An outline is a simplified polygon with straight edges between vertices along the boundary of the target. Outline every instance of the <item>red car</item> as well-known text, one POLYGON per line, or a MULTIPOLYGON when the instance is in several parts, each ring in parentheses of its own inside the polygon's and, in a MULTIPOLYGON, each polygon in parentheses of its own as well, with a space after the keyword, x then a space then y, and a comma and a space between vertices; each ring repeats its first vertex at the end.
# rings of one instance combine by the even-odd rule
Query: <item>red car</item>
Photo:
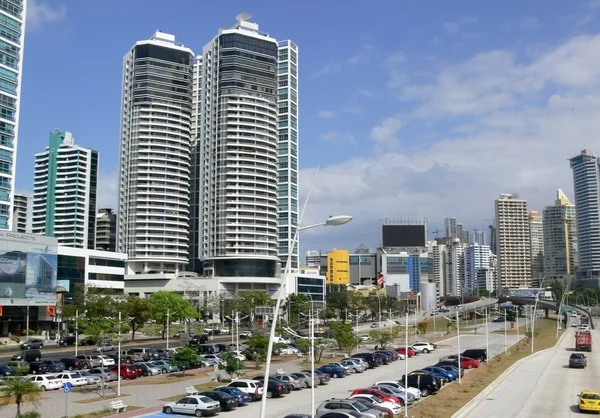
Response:
POLYGON ((397 404, 397 405, 401 405, 400 401, 397 397, 389 395, 388 395, 377 389, 373 388, 360 388, 362 389, 358 389, 354 390, 351 396, 359 394, 367 394, 376 396, 382 400, 388 402, 393 402, 397 404))
MULTIPOLYGON (((127 379, 136 379, 138 376, 138 372, 137 367, 132 365, 126 364, 121 364, 120 375, 122 378, 127 379)), ((115 366, 110 367, 111 370, 116 372, 117 368, 118 368, 116 364, 115 366)))
POLYGON ((480 363, 476 360, 468 357, 464 357, 460 356, 461 364, 461 368, 465 369, 478 368, 480 363))
MULTIPOLYGON (((399 347, 395 349, 396 353, 405 355, 406 351, 406 348, 404 347, 399 347)), ((409 347, 408 350, 408 356, 409 358, 415 356, 415 351, 409 347)))

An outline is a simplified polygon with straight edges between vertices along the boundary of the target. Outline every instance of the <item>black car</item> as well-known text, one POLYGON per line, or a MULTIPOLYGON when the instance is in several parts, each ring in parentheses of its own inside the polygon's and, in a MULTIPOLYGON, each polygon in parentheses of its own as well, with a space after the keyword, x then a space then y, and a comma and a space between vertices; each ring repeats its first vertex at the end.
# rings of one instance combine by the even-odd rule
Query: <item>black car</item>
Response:
POLYGON ((234 397, 224 392, 218 391, 212 391, 210 392, 201 392, 197 395, 209 397, 211 399, 219 402, 221 407, 222 411, 227 411, 235 409, 239 404, 238 400, 234 397))
POLYGON ((400 382, 406 387, 413 387, 421 390, 422 396, 425 397, 429 395, 438 391, 441 387, 440 383, 433 375, 429 374, 420 374, 412 375, 408 374, 408 382, 406 376, 403 376, 400 382))
POLYGON ((381 352, 376 352, 374 353, 373 353, 376 359, 379 359, 383 365, 388 365, 392 360, 391 356, 388 355, 388 354, 381 352))
MULTIPOLYGON (((290 385, 277 379, 271 376, 268 381, 267 392, 267 398, 272 398, 279 397, 283 395, 291 392, 290 385)), ((264 376, 257 376, 251 379, 261 382, 264 382, 264 376)))
POLYGON ((59 361, 64 364, 65 369, 68 370, 78 370, 85 369, 87 364, 84 362, 78 359, 74 358, 61 358, 59 361))
POLYGON ((573 353, 570 355, 569 364, 569 368, 586 368, 587 366, 587 360, 586 356, 582 353, 573 353))
POLYGON ((392 350, 378 350, 375 352, 379 352, 387 355, 394 361, 399 359, 398 353, 392 350))
POLYGON ((31 361, 33 362, 29 362, 30 370, 30 374, 35 374, 33 375, 40 374, 44 374, 48 372, 48 368, 43 362, 39 361, 31 361))
POLYGON ((9 367, 5 365, 0 365, 0 376, 16 376, 17 374, 14 370, 9 367))
POLYGON ((65 365, 61 362, 57 360, 44 360, 43 363, 47 366, 48 370, 48 372, 61 372, 65 370, 65 365))
POLYGON ((208 343, 208 335, 206 334, 194 334, 190 336, 189 343, 191 345, 195 345, 204 344, 208 343))
POLYGON ((68 346, 75 345, 76 339, 76 337, 74 336, 65 336, 61 338, 58 343, 59 346, 68 346))
POLYGON ((42 355, 39 349, 32 349, 30 350, 24 350, 23 352, 15 354, 11 356, 11 360, 23 360, 29 362, 35 361, 39 361, 42 357, 42 355))
POLYGON ((374 354, 370 353, 357 353, 359 354, 354 354, 353 357, 357 358, 361 358, 367 362, 368 364, 369 368, 374 368, 380 365, 381 363, 374 354))
POLYGON ((462 358, 463 357, 467 357, 472 358, 480 362, 488 361, 487 360, 488 358, 486 349, 468 349, 461 353, 462 358))

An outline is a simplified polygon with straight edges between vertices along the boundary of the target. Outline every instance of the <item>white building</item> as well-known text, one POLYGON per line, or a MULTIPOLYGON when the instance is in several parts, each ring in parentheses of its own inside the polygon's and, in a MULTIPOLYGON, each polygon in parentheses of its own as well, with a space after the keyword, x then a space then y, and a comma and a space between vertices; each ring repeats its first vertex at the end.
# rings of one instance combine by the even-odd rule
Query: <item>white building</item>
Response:
POLYGON ((520 199, 516 194, 502 194, 495 202, 495 220, 497 230, 496 234, 498 257, 498 286, 503 290, 524 287, 530 287, 532 282, 531 269, 531 251, 530 236, 529 213, 526 200, 520 199))
POLYGON ((451 217, 447 217, 449 218, 445 218, 445 237, 452 238, 459 238, 457 228, 457 218, 451 217))
POLYGON ((32 208, 32 233, 57 237, 59 245, 77 248, 95 248, 96 207, 99 152, 76 145, 71 133, 57 130, 50 135, 49 145, 44 152, 35 154, 34 180, 34 190, 32 208))
POLYGON ((68 292, 75 293, 75 287, 79 286, 112 289, 119 291, 123 291, 125 287, 125 263, 127 259, 127 254, 69 247, 58 245, 58 285, 63 288, 68 292))
POLYGON ((431 277, 436 284, 437 294, 437 301, 439 302, 441 296, 446 296, 445 279, 445 273, 447 265, 447 247, 443 244, 439 244, 435 240, 428 243, 428 252, 432 258, 432 277, 431 277))
POLYGON ((550 281, 559 280, 568 285, 574 277, 578 266, 578 243, 576 219, 576 209, 561 189, 557 189, 557 198, 554 205, 545 207, 543 212, 544 264, 544 273, 550 281))
POLYGON ((529 216, 530 239, 531 253, 531 261, 532 283, 534 286, 538 287, 544 276, 544 238, 543 215, 537 211, 530 211, 529 216))
POLYGON ((128 280, 168 280, 177 276, 188 264, 191 149, 193 50, 176 43, 174 36, 158 31, 148 40, 138 41, 124 57, 123 66, 120 154, 119 198, 117 239, 119 252, 128 254, 127 269, 128 280))
POLYGON ((13 220, 12 231, 22 233, 31 233, 31 210, 32 196, 24 194, 19 194, 15 193, 14 196, 13 216, 13 220))
POLYGON ((12 217, 14 212, 12 208, 15 189, 15 177, 16 169, 21 88, 23 61, 23 54, 26 18, 27 2, 23 0, 2 1, 0 8, 0 46, 0 78, 2 79, 0 91, 0 229, 9 229, 13 226, 12 217))
POLYGON ((488 269, 490 266, 490 259, 491 255, 490 246, 474 244, 464 248, 464 294, 475 296, 479 287, 478 275, 478 271, 482 269, 488 269))
POLYGON ((481 231, 481 230, 476 229, 471 232, 471 244, 475 244, 484 245, 486 244, 485 235, 485 231, 481 231))
POLYGON ((464 258, 464 250, 465 246, 459 238, 454 238, 452 244, 447 249, 444 284, 445 292, 445 296, 463 296, 463 284, 465 267, 464 258))
POLYGON ((201 57, 196 58, 194 92, 197 102, 195 158, 198 175, 192 194, 197 194, 192 220, 197 216, 198 233, 194 235, 195 253, 202 264, 203 275, 218 280, 231 291, 255 286, 272 294, 278 290, 280 272, 279 243, 286 241, 292 236, 297 222, 290 204, 293 182, 289 183, 289 191, 282 193, 281 212, 278 207, 278 190, 279 178, 290 174, 291 166, 279 172, 279 167, 291 162, 291 154, 278 162, 278 146, 289 141, 280 141, 280 135, 290 134, 290 129, 279 129, 278 70, 279 44, 275 39, 259 31, 258 25, 248 21, 248 15, 239 15, 237 23, 232 28, 220 29, 216 37, 204 46, 201 57), (285 212, 291 214, 290 225, 278 225, 279 216, 285 212))
POLYGON ((409 253, 405 251, 392 252, 378 248, 377 253, 377 257, 381 262, 381 274, 383 274, 385 286, 399 286, 399 292, 407 292, 411 290, 416 294, 420 292, 421 282, 428 282, 431 277, 433 270, 433 259, 427 252, 417 253, 409 253))
MULTIPOLYGON (((289 40, 279 42, 278 59, 278 89, 277 93, 279 117, 278 130, 278 250, 282 268, 284 270, 297 228, 298 218, 298 138, 299 134, 298 107, 298 46, 289 40)), ((298 260, 299 242, 297 242, 291 256, 291 268, 294 272, 298 267, 298 260)))
POLYGON ((309 267, 315 267, 320 268, 321 262, 321 256, 319 251, 311 250, 307 251, 306 250, 305 257, 306 266, 309 267))

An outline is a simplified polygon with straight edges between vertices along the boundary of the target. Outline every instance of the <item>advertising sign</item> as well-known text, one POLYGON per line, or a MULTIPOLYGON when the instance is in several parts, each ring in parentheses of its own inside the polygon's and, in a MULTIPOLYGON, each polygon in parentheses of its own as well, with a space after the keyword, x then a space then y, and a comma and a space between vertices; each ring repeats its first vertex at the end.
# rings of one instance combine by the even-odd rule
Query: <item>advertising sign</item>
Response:
POLYGON ((70 280, 57 280, 57 283, 56 292, 70 292, 70 280))
POLYGON ((7 306, 39 305, 44 306, 56 305, 57 269, 57 242, 56 238, 38 235, 18 233, 9 231, 0 231, 0 305, 7 306))
POLYGON ((545 290, 543 289, 509 289, 509 297, 531 298, 535 299, 537 294, 540 299, 543 298, 545 290))

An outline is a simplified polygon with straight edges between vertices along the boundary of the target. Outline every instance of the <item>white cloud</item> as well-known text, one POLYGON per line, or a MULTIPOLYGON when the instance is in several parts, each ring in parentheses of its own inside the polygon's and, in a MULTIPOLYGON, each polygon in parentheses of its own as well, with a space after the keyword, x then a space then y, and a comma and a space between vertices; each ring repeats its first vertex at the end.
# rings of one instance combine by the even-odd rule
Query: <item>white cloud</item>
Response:
POLYGON ((318 112, 317 116, 320 118, 329 119, 335 117, 335 112, 330 110, 322 110, 318 112))
POLYGON ((342 70, 342 67, 340 63, 333 61, 331 61, 317 71, 317 72, 313 75, 317 77, 324 76, 329 76, 334 75, 338 73, 342 70))
POLYGON ((445 22, 443 26, 446 31, 452 34, 456 34, 459 30, 460 28, 460 24, 457 22, 445 22))
POLYGON ((525 16, 521 18, 520 22, 520 26, 522 29, 529 30, 540 29, 542 26, 541 22, 537 17, 529 16, 525 16))
POLYGON ((478 19, 473 16, 465 16, 455 21, 446 22, 442 25, 445 31, 451 34, 458 34, 463 26, 466 25, 477 23, 478 19))
POLYGON ((100 172, 98 178, 97 208, 111 208, 115 210, 118 208, 119 180, 119 173, 117 169, 113 172, 108 173, 104 172, 100 172))
MULTIPOLYGON (((553 202, 556 188, 563 188, 572 199, 572 175, 567 159, 587 148, 600 154, 600 138, 598 134, 598 115, 600 111, 600 36, 582 36, 572 38, 524 62, 518 60, 512 51, 498 50, 481 53, 461 63, 442 69, 429 84, 408 86, 402 89, 403 98, 419 105, 412 115, 391 116, 372 129, 371 137, 376 143, 397 142, 399 129, 421 133, 415 140, 384 153, 375 152, 320 169, 303 224, 316 223, 330 215, 347 214, 354 216, 353 222, 341 227, 307 231, 302 237, 302 249, 355 248, 361 241, 374 248, 379 242, 378 221, 380 217, 428 216, 431 230, 442 226, 444 216, 457 216, 470 229, 486 227, 493 215, 493 201, 503 192, 516 192, 526 199, 531 210, 540 210, 553 202), (447 133, 423 140, 431 130, 447 133)), ((300 172, 301 192, 306 194, 311 168, 300 172)), ((390 113, 398 115, 405 103, 397 109, 390 109, 390 113)))
POLYGON ((360 47, 359 51, 354 54, 348 58, 347 63, 352 66, 356 66, 368 63, 371 59, 372 54, 375 48, 371 45, 364 42, 360 47))
POLYGON ((336 131, 329 131, 326 133, 321 135, 321 139, 327 142, 334 143, 339 145, 344 144, 356 144, 355 137, 352 135, 347 133, 343 133, 336 131))
POLYGON ((53 23, 64 20, 67 15, 67 7, 63 4, 50 5, 48 2, 37 0, 28 0, 27 5, 26 20, 27 28, 33 30, 37 29, 47 23, 53 23))

